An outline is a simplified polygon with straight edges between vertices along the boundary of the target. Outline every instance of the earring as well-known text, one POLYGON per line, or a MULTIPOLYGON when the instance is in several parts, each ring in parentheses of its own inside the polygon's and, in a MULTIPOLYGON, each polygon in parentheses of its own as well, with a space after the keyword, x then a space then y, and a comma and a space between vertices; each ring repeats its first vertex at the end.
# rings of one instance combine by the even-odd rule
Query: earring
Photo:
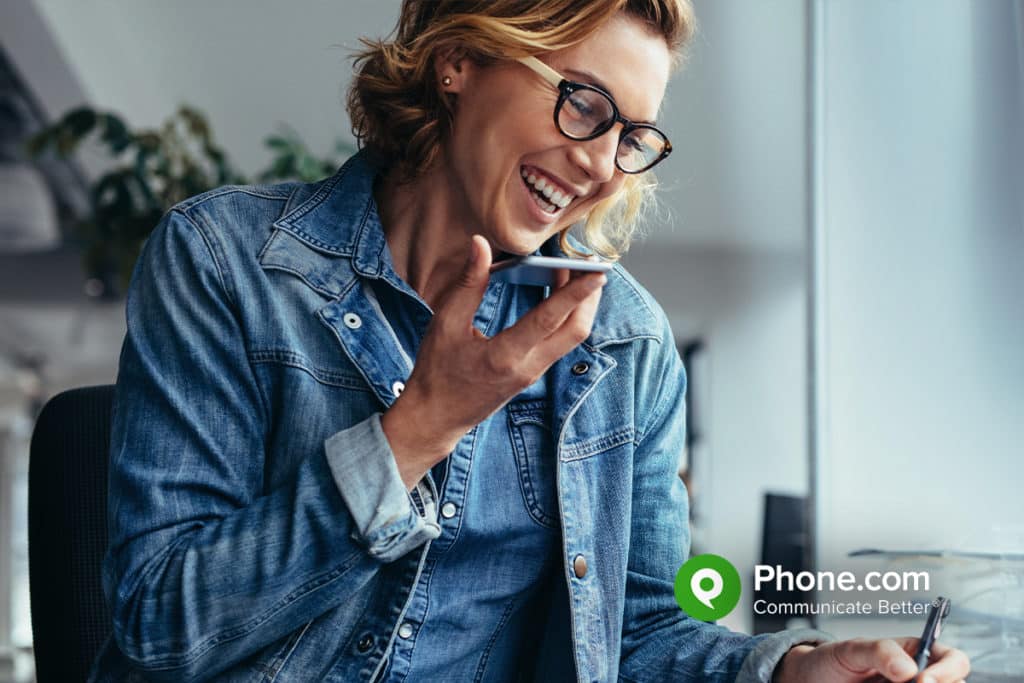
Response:
POLYGON ((450 86, 452 83, 452 79, 451 77, 446 75, 442 79, 442 85, 446 87, 450 86))

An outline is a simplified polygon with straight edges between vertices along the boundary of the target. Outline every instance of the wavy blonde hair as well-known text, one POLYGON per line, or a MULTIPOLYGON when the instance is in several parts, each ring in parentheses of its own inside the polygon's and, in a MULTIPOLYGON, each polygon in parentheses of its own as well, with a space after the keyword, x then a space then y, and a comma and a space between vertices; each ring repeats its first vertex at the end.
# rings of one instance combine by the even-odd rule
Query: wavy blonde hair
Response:
MULTIPOLYGON (((385 40, 361 39, 365 49, 354 56, 355 76, 347 96, 347 107, 358 144, 380 162, 397 164, 402 179, 413 180, 431 165, 451 128, 453 114, 449 100, 441 94, 434 76, 434 57, 441 51, 453 48, 480 65, 551 52, 576 45, 621 11, 639 20, 664 38, 673 56, 673 68, 680 66, 696 26, 691 0, 403 0, 399 21, 393 33, 385 40)), ((620 191, 599 203, 587 216, 581 233, 585 246, 606 259, 618 260, 637 232, 645 209, 652 206, 656 180, 652 173, 629 175, 620 191)), ((562 249, 570 253, 579 253, 568 243, 568 227, 560 235, 562 249)))

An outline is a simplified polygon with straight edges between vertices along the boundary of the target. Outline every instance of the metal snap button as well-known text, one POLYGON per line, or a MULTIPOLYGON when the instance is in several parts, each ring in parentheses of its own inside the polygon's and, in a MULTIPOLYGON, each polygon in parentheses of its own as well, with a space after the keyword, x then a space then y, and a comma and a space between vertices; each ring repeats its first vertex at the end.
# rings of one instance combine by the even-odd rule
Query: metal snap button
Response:
POLYGON ((357 314, 353 313, 345 313, 343 317, 343 321, 346 326, 351 329, 357 329, 361 327, 362 323, 361 318, 357 314))
POLYGON ((578 554, 575 558, 573 564, 574 573, 576 577, 582 579, 585 575, 587 571, 587 561, 583 554, 578 554))
POLYGON ((399 381, 395 381, 392 386, 392 392, 396 398, 401 395, 404 390, 405 386, 403 382, 399 381))
POLYGON ((576 363, 572 366, 571 370, 573 374, 579 376, 587 373, 590 368, 589 363, 582 361, 576 363))
POLYGON ((442 516, 449 519, 455 516, 457 509, 455 504, 451 502, 447 502, 441 507, 441 512, 442 516))
POLYGON ((370 634, 364 634, 359 640, 357 644, 357 648, 360 653, 365 653, 369 651, 373 646, 374 642, 374 637, 370 634))
POLYGON ((412 625, 407 622, 401 625, 399 629, 398 634, 402 639, 407 639, 411 637, 413 633, 413 629, 412 625))

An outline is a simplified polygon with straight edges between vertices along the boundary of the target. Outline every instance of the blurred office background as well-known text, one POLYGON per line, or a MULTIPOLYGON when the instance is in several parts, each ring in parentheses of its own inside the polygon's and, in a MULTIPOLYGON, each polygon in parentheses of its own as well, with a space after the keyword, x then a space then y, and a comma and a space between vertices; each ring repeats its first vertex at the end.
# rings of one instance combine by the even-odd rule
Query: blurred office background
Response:
MULTIPOLYGON (((741 604, 723 623, 752 632, 750 572, 772 543, 780 543, 809 567, 857 570, 873 566, 846 556, 859 548, 959 551, 976 550, 998 558, 982 567, 1002 578, 995 591, 1005 609, 990 641, 969 642, 978 656, 995 647, 1024 662, 1024 573, 1012 558, 1024 550, 1024 474, 1024 131, 1024 2, 1011 0, 694 0, 701 27, 685 70, 671 83, 662 118, 677 151, 659 170, 664 210, 624 262, 666 308, 690 365, 693 442, 680 460, 693 496, 693 551, 719 553, 735 563, 745 581, 741 604), (765 534, 766 494, 790 503, 782 536, 765 534)), ((351 138, 342 103, 357 37, 383 35, 395 24, 398 2, 304 0, 300 2, 77 2, 73 0, 7 0, 0 5, 0 122, 0 559, 0 681, 32 679, 25 515, 28 444, 35 415, 45 399, 68 387, 113 382, 123 330, 123 302, 87 285, 78 250, 66 236, 72 221, 88 210, 88 184, 109 166, 108 158, 89 145, 70 162, 29 160, 19 142, 79 104, 116 112, 135 127, 156 127, 185 102, 204 112, 218 141, 243 173, 256 175, 272 158, 262 139, 286 124, 324 156, 351 138)), ((919 623, 829 621, 821 624, 839 635, 917 633, 919 623)), ((940 574, 948 569, 942 556, 931 565, 940 574)))

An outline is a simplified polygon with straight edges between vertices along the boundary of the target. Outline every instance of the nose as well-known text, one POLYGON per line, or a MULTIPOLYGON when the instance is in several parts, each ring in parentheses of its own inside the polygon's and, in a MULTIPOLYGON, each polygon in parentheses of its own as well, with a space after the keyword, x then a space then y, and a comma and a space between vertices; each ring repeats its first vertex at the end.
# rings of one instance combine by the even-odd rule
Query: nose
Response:
POLYGON ((586 141, 576 141, 572 143, 570 153, 572 161, 583 170, 593 182, 606 182, 612 179, 616 170, 615 159, 619 141, 619 124, 594 139, 586 141))

